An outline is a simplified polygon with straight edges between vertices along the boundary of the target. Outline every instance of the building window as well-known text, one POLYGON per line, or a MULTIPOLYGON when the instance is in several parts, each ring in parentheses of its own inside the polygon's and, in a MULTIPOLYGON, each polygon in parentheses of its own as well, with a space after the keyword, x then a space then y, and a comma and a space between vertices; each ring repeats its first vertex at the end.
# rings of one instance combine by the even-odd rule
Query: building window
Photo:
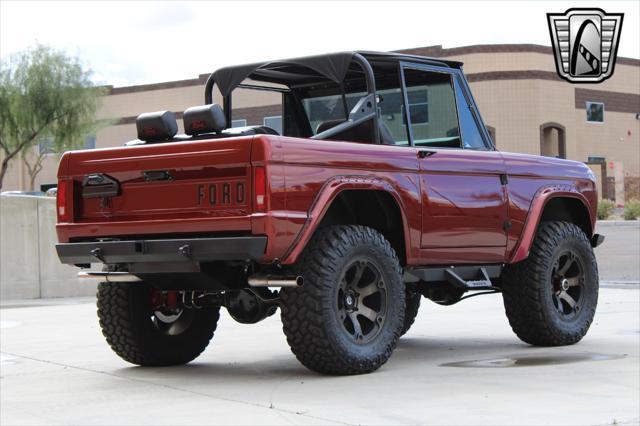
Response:
POLYGON ((494 146, 494 147, 497 146, 496 141, 496 129, 492 126, 486 125, 486 128, 488 132, 494 146))
MULTIPOLYGON (((38 153, 41 155, 47 155, 54 154, 58 153, 55 145, 53 139, 48 138, 41 140, 38 144, 38 153)), ((87 150, 96 148, 96 136, 91 136, 85 137, 83 145, 77 147, 72 149, 83 149, 87 150)))
POLYGON ((96 137, 94 136, 89 136, 85 138, 84 149, 95 149, 96 147, 96 137))
POLYGON ((38 144, 38 151, 39 155, 44 155, 55 154, 56 152, 55 145, 53 139, 49 138, 41 140, 40 140, 38 144))
MULTIPOLYGON (((412 125, 421 124, 429 124, 428 96, 427 87, 420 87, 422 88, 411 89, 407 89, 408 102, 410 114, 410 118, 412 125)), ((403 113, 403 124, 406 124, 406 118, 403 113)))
POLYGON ((596 102, 586 102, 586 106, 587 122, 600 123, 604 123, 604 103, 596 102))
POLYGON ((271 128, 275 130, 281 135, 282 135, 282 116, 272 116, 268 117, 264 117, 263 121, 263 125, 267 127, 271 128))
POLYGON ((603 156, 588 156, 587 163, 606 163, 606 158, 603 156))
POLYGON ((232 120, 232 128, 240 127, 244 127, 247 126, 247 120, 245 119, 235 119, 237 120, 232 120))

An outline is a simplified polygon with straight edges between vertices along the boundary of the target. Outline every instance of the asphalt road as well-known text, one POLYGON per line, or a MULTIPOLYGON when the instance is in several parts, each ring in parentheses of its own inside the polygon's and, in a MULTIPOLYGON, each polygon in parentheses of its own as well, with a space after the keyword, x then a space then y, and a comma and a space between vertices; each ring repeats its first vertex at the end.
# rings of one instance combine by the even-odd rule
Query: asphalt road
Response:
POLYGON ((636 221, 635 226, 626 223, 621 226, 597 226, 595 231, 606 236, 603 245, 595 249, 600 275, 600 280, 610 282, 615 281, 623 284, 627 282, 636 283, 640 283, 640 228, 636 221))
POLYGON ((234 323, 225 312, 210 347, 194 362, 186 366, 163 368, 140 368, 127 364, 110 351, 99 331, 93 299, 68 299, 4 303, 0 313, 0 425, 27 424, 377 424, 486 424, 497 425, 536 424, 640 424, 640 288, 638 282, 638 228, 612 227, 602 231, 609 239, 597 252, 603 282, 596 317, 587 336, 577 345, 555 348, 534 348, 520 342, 508 327, 500 295, 477 297, 446 308, 425 300, 415 325, 402 340, 390 361, 374 374, 346 377, 326 377, 308 371, 299 364, 288 349, 277 315, 251 327, 234 323))

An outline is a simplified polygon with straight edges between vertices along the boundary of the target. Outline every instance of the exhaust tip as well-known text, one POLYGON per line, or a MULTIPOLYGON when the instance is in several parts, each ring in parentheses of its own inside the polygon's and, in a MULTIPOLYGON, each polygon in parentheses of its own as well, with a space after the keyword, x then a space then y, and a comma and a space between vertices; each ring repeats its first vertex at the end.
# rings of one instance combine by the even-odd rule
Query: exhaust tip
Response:
POLYGON ((87 279, 96 280, 104 282, 137 282, 142 280, 134 275, 127 272, 109 272, 87 271, 82 271, 77 273, 78 279, 87 279))
POLYGON ((303 285, 304 280, 302 276, 271 276, 253 275, 248 278, 248 284, 253 287, 298 287, 303 285))

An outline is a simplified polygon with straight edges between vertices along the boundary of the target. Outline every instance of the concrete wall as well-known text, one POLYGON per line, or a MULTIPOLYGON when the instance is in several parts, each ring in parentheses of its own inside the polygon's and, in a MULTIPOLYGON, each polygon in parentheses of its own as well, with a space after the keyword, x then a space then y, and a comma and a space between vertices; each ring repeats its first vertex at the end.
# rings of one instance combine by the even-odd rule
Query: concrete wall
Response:
POLYGON ((57 239, 55 231, 55 199, 46 197, 10 196, 0 196, 0 300, 85 296, 95 295, 96 283, 80 282, 76 277, 78 268, 61 264, 58 259, 55 250, 57 239))

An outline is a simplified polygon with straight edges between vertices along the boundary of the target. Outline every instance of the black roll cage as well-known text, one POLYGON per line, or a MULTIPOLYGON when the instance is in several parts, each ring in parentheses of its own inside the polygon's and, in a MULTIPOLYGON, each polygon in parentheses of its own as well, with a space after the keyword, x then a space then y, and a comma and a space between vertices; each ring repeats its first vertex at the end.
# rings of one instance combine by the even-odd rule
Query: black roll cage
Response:
MULTIPOLYGON (((337 83, 341 91, 346 117, 345 121, 311 137, 311 139, 326 139, 371 120, 372 124, 372 140, 377 144, 382 144, 377 111, 377 99, 375 77, 373 69, 369 61, 365 56, 369 56, 377 61, 398 63, 399 69, 416 64, 429 67, 448 68, 463 86, 463 90, 466 100, 473 111, 476 122, 489 149, 495 149, 484 124, 461 70, 462 63, 456 61, 442 60, 407 54, 371 52, 351 52, 336 55, 351 55, 350 63, 358 64, 364 74, 366 86, 366 95, 360 98, 353 108, 347 114, 344 80, 337 83)), ((275 62, 234 67, 225 69, 226 74, 232 74, 237 70, 241 80, 252 77, 253 72, 273 66, 293 65, 317 72, 313 65, 321 61, 323 57, 310 57, 275 62)), ((223 109, 227 123, 232 123, 232 93, 235 88, 239 88, 287 93, 291 92, 290 88, 270 87, 240 82, 227 89, 228 93, 223 95, 223 109)), ((210 75, 205 86, 205 104, 213 104, 213 89, 216 84, 215 76, 218 71, 210 75)), ((405 95, 404 73, 400 72, 401 80, 403 98, 405 95)), ((405 111, 408 111, 407 100, 404 98, 405 111)), ((326 55, 328 62, 334 55, 326 55)), ((409 134, 409 140, 413 139, 409 134)))
MULTIPOLYGON (((367 94, 359 100, 346 117, 346 121, 331 128, 312 137, 314 139, 325 139, 361 124, 369 120, 373 120, 373 139, 376 143, 380 144, 380 137, 378 123, 375 79, 372 67, 366 58, 361 53, 354 53, 352 57, 352 62, 360 66, 364 74, 365 78, 367 94)), ((223 97, 223 109, 227 123, 232 123, 232 92, 223 97)), ((206 83, 205 88, 205 104, 209 104, 213 103, 213 88, 215 84, 214 74, 211 74, 206 83)), ((261 86, 241 83, 235 87, 241 88, 282 92, 288 92, 288 90, 279 88, 261 86)), ((344 86, 340 85, 344 100, 344 86)))

